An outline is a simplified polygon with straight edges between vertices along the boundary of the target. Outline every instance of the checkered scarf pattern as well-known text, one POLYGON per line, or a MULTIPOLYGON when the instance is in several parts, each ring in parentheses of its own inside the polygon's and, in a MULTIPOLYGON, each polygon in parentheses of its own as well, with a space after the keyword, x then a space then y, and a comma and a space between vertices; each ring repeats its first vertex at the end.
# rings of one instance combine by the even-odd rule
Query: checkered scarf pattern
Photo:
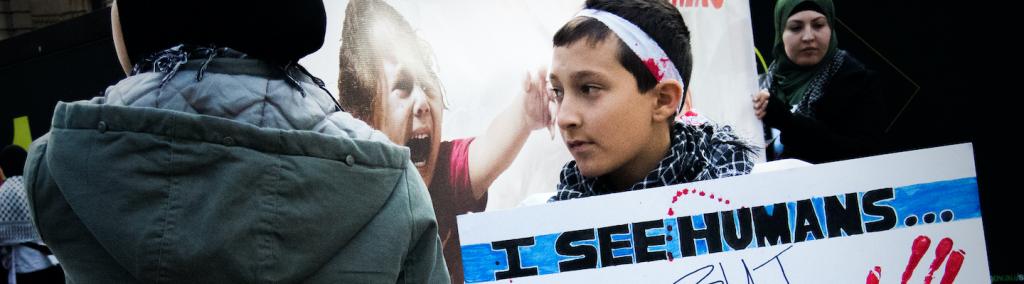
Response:
POLYGON ((730 126, 717 127, 711 124, 693 125, 676 121, 672 126, 670 151, 646 177, 625 189, 611 189, 598 177, 586 177, 581 174, 575 161, 571 161, 563 167, 556 193, 549 201, 550 202, 579 198, 625 191, 630 191, 676 184, 747 174, 753 169, 754 149, 735 135, 730 126))
MULTIPOLYGON (((809 82, 809 86, 805 92, 804 98, 799 101, 796 105, 795 113, 808 117, 813 118, 817 117, 813 107, 824 94, 824 89, 845 62, 848 54, 845 50, 838 50, 831 60, 819 70, 816 76, 809 82)), ((775 61, 769 68, 768 75, 759 80, 759 87, 762 89, 767 89, 774 93, 779 93, 778 86, 772 84, 775 79, 772 75, 778 73, 779 63, 775 61)))
POLYGON ((31 217, 28 197, 24 185, 24 181, 22 176, 14 176, 6 180, 0 188, 0 245, 5 246, 41 240, 34 228, 31 217))

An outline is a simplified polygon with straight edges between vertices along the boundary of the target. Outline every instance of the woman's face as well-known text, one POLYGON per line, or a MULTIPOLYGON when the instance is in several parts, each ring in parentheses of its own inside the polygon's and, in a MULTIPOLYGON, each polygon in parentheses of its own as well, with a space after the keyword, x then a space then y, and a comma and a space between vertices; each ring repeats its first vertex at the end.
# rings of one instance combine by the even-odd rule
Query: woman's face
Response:
POLYGON ((817 64, 822 60, 828 49, 830 42, 832 32, 825 15, 815 11, 810 10, 806 10, 794 14, 787 19, 782 36, 785 50, 787 57, 793 62, 799 66, 812 66, 817 64))

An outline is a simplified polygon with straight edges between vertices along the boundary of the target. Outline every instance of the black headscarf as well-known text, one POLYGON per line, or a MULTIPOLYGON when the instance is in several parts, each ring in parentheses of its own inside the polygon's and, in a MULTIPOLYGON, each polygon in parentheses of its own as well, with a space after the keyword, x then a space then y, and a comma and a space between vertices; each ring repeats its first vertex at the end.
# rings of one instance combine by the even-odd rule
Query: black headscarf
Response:
POLYGON ((126 49, 132 65, 152 54, 180 44, 226 47, 238 50, 256 58, 283 63, 295 61, 317 50, 322 46, 326 29, 326 15, 322 0, 259 1, 231 0, 116 0, 126 49))

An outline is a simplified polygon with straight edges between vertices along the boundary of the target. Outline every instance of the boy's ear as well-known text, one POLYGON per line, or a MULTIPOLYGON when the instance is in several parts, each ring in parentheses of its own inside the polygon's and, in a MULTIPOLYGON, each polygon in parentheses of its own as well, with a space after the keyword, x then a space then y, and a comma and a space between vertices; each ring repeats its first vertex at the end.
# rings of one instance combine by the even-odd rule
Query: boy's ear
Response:
POLYGON ((656 98, 656 104, 652 119, 656 121, 667 121, 676 114, 680 102, 683 98, 683 89, 681 84, 674 80, 666 80, 668 81, 659 82, 652 91, 656 98))

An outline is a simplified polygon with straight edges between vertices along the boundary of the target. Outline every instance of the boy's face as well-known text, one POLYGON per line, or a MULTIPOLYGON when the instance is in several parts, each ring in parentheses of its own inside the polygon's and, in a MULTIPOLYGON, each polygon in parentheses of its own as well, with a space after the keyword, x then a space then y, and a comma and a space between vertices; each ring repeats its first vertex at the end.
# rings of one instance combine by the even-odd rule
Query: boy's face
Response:
MULTIPOLYGON (((640 93, 635 78, 618 61, 619 42, 613 34, 592 47, 586 38, 562 47, 555 47, 551 67, 550 80, 555 97, 561 99, 558 106, 557 121, 563 139, 583 175, 589 177, 596 177, 633 168, 646 168, 650 165, 637 165, 645 161, 641 157, 650 155, 647 145, 655 133, 653 114, 657 96, 640 93)), ((654 153, 659 156, 665 153, 654 153)))
POLYGON ((374 126, 387 135, 394 143, 409 147, 411 151, 411 159, 427 186, 431 183, 437 159, 441 134, 440 130, 443 114, 443 106, 435 84, 429 81, 425 64, 412 50, 413 46, 399 44, 413 39, 399 39, 392 37, 391 40, 379 41, 376 46, 383 56, 382 61, 383 72, 379 104, 374 109, 376 120, 374 126))

